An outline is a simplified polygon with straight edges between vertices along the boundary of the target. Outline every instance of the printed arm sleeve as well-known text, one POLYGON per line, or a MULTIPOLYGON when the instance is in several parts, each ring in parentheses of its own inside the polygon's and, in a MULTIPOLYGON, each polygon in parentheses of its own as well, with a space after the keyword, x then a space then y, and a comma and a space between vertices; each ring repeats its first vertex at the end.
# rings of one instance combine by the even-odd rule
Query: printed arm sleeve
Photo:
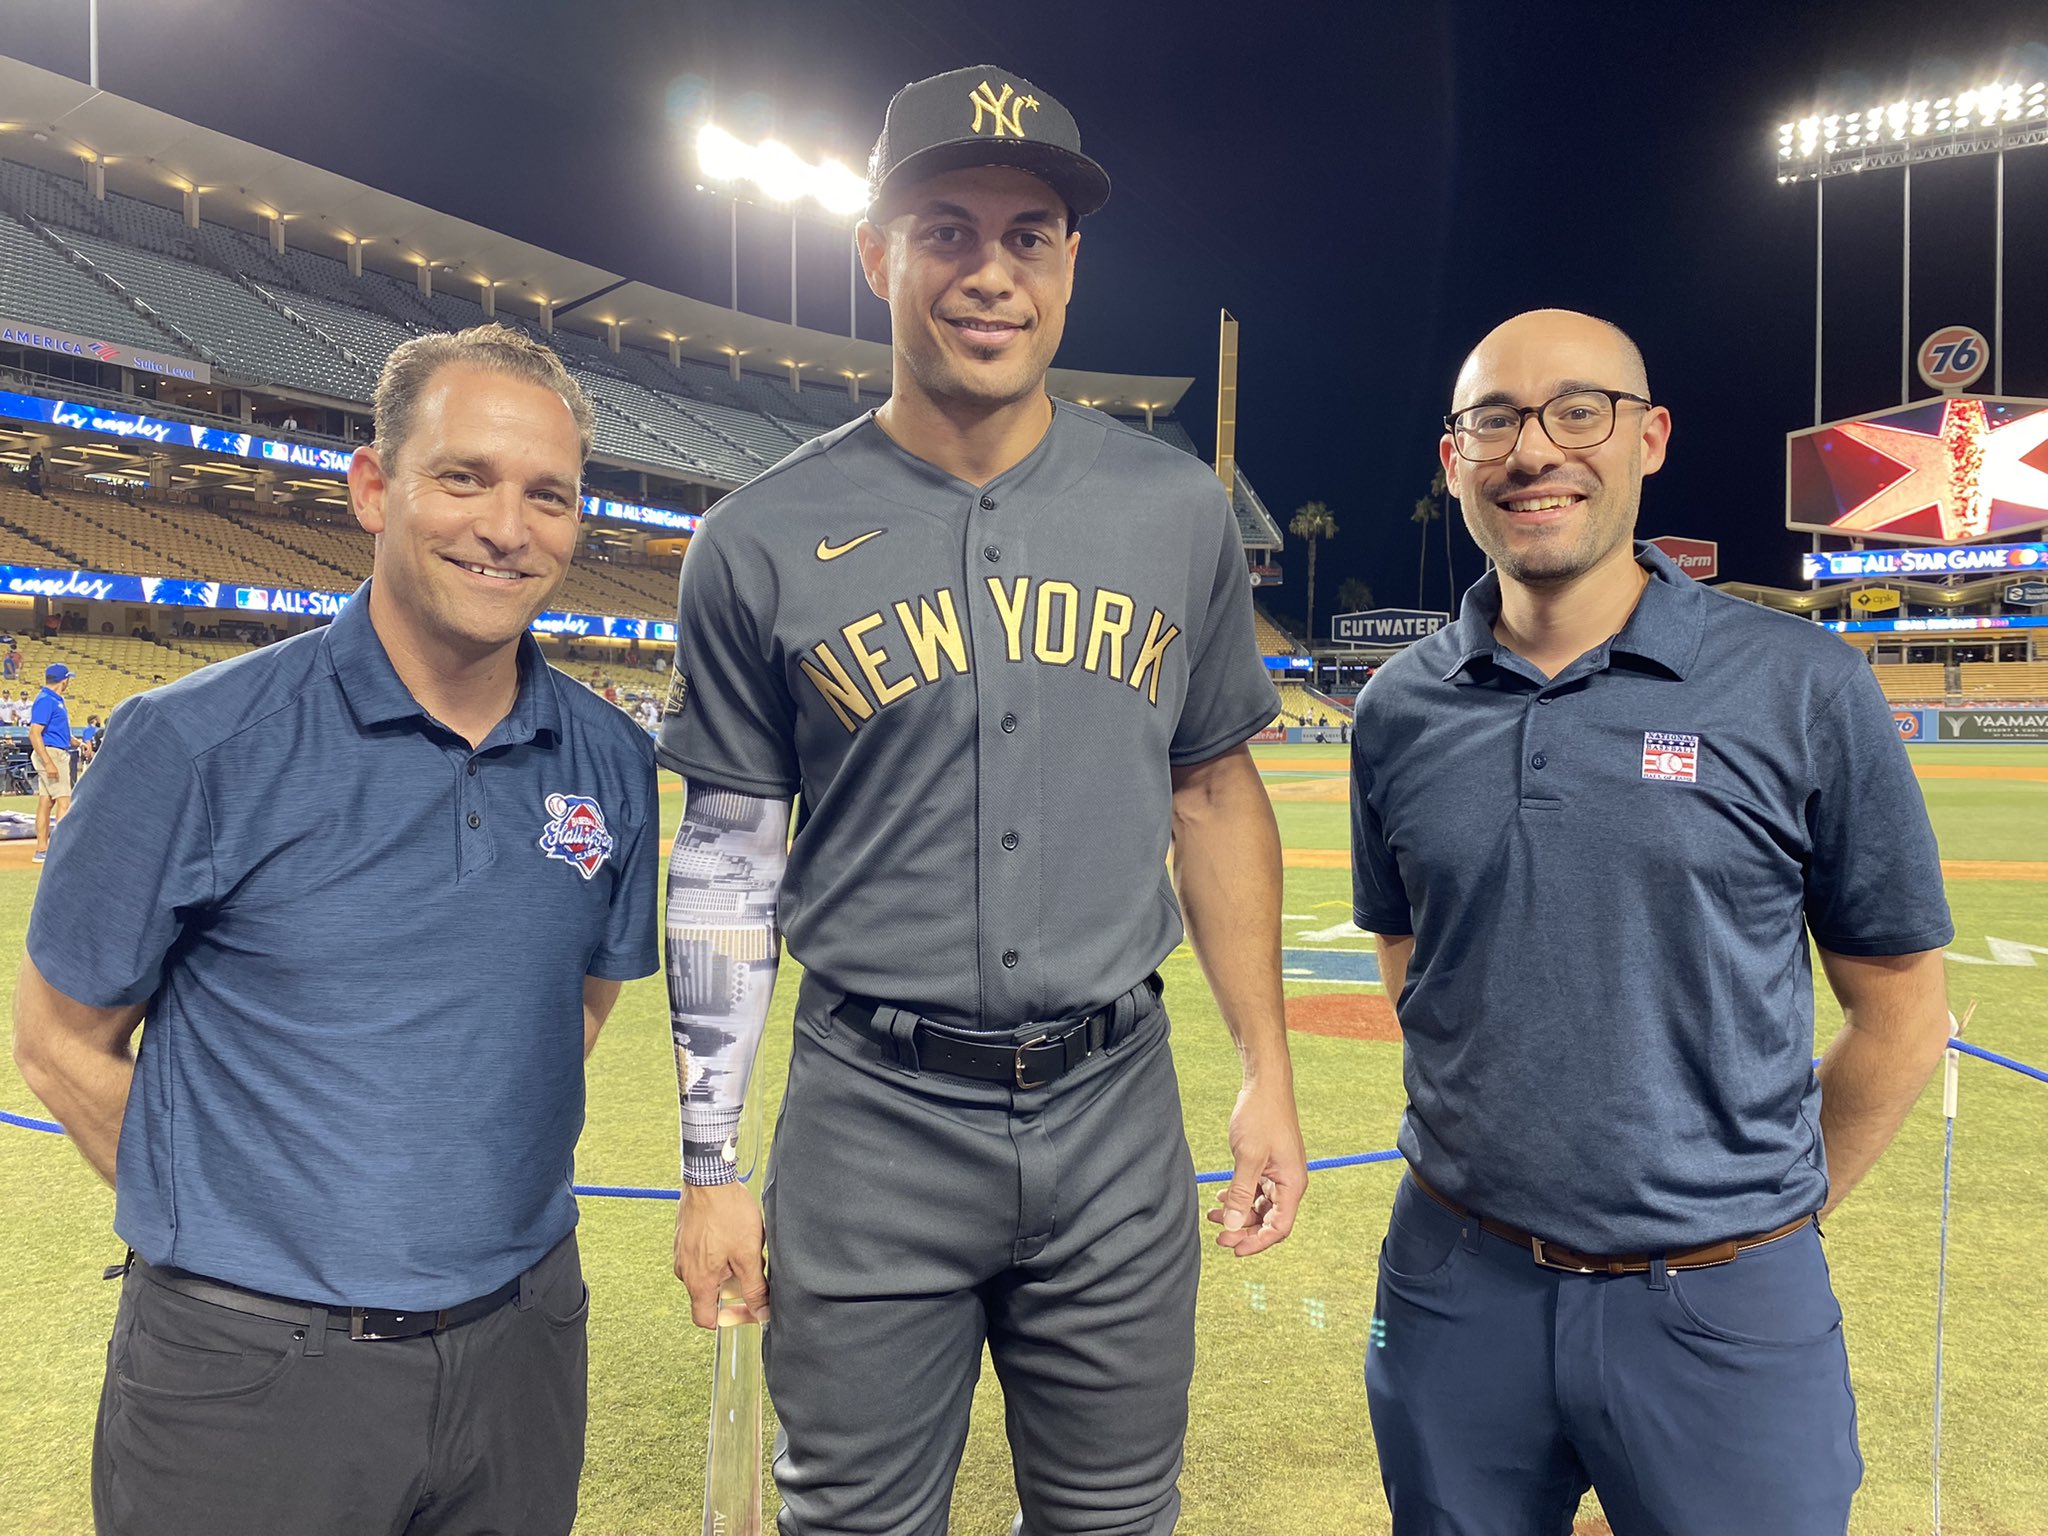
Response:
POLYGON ((686 784, 686 810, 673 844, 668 877, 666 974, 681 1107, 681 1164, 686 1184, 717 1185, 736 1180, 736 1140, 749 1077, 761 1040, 779 963, 778 895, 786 864, 790 803, 786 798, 765 798, 707 783, 686 784))

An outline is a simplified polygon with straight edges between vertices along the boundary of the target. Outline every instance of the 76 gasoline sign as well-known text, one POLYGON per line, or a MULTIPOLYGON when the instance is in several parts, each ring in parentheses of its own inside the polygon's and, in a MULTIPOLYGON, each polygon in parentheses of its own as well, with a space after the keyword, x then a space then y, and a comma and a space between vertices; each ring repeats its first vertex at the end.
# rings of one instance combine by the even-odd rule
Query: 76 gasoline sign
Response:
POLYGON ((1980 332, 1966 326, 1949 326, 1935 332, 1922 343, 1918 356, 1918 368, 1920 379, 1932 389, 1957 390, 1969 387, 1984 373, 1989 361, 1989 344, 1980 332))

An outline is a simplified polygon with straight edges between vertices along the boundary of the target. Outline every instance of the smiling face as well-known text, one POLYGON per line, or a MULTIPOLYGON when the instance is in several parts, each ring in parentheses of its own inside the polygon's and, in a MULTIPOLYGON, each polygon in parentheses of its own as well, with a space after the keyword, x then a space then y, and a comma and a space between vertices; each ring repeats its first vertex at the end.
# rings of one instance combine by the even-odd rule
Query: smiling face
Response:
POLYGON ((376 537, 372 582, 415 650, 468 662, 515 645, 564 580, 576 541, 582 446, 576 422, 560 396, 538 383, 465 363, 440 367, 422 389, 400 448, 389 462, 376 447, 358 448, 350 469, 351 499, 359 522, 376 537))
MULTIPOLYGON (((1525 419, 1513 447, 1502 459, 1478 464, 1460 457, 1450 434, 1441 439, 1440 453, 1451 492, 1458 498, 1469 532, 1507 579, 1534 586, 1566 584, 1609 562, 1630 560, 1642 478, 1661 467, 1671 426, 1668 410, 1620 402, 1611 438, 1591 448, 1560 449, 1533 416, 1525 419)), ((1649 393, 1639 354, 1619 330, 1593 317, 1566 311, 1536 311, 1508 321, 1487 336, 1466 360, 1454 392, 1453 413, 1484 403, 1533 408, 1575 388, 1649 393)))
POLYGON ((1063 335, 1065 311, 1071 295, 1079 234, 1068 229, 1066 205, 1043 181, 1012 167, 975 167, 942 174, 904 190, 886 224, 862 223, 857 232, 862 265, 871 289, 890 305, 898 392, 910 387, 934 401, 994 410, 1042 394, 1044 378, 1063 335))

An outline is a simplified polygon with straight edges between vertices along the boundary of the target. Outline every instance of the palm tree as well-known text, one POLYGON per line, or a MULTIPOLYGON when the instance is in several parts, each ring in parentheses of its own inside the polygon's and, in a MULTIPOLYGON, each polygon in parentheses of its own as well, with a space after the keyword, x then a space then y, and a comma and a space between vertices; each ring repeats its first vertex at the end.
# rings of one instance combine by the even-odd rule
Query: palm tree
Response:
POLYGON ((1315 643, 1314 610, 1317 542, 1335 537, 1338 529, 1330 510, 1321 501, 1311 501, 1297 508, 1289 524, 1289 532, 1306 542, 1308 553, 1307 604, 1307 640, 1311 646, 1315 643))
POLYGON ((1448 515, 1448 489, 1446 473, 1440 465, 1432 478, 1430 493, 1438 499, 1444 530, 1445 558, 1448 591, 1447 608, 1454 606, 1457 599, 1457 591, 1452 563, 1452 521, 1448 515))
POLYGON ((1428 544, 1428 526, 1443 514, 1435 495, 1419 498, 1414 505, 1410 520, 1422 529, 1418 560, 1418 584, 1417 609, 1425 608, 1423 592, 1428 544))

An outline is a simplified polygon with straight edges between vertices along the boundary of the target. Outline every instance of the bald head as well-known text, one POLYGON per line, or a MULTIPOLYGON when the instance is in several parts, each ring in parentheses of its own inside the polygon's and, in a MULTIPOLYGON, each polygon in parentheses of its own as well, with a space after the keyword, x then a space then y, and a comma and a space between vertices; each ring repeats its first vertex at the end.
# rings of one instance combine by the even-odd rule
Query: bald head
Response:
POLYGON ((1646 397, 1650 395, 1643 356, 1632 338, 1615 323, 1568 309, 1542 309, 1519 314, 1493 329, 1464 360, 1453 394, 1454 410, 1481 403, 1510 400, 1502 380, 1541 377, 1554 386, 1530 396, 1525 403, 1535 404, 1552 394, 1580 386, 1623 390, 1646 397))

